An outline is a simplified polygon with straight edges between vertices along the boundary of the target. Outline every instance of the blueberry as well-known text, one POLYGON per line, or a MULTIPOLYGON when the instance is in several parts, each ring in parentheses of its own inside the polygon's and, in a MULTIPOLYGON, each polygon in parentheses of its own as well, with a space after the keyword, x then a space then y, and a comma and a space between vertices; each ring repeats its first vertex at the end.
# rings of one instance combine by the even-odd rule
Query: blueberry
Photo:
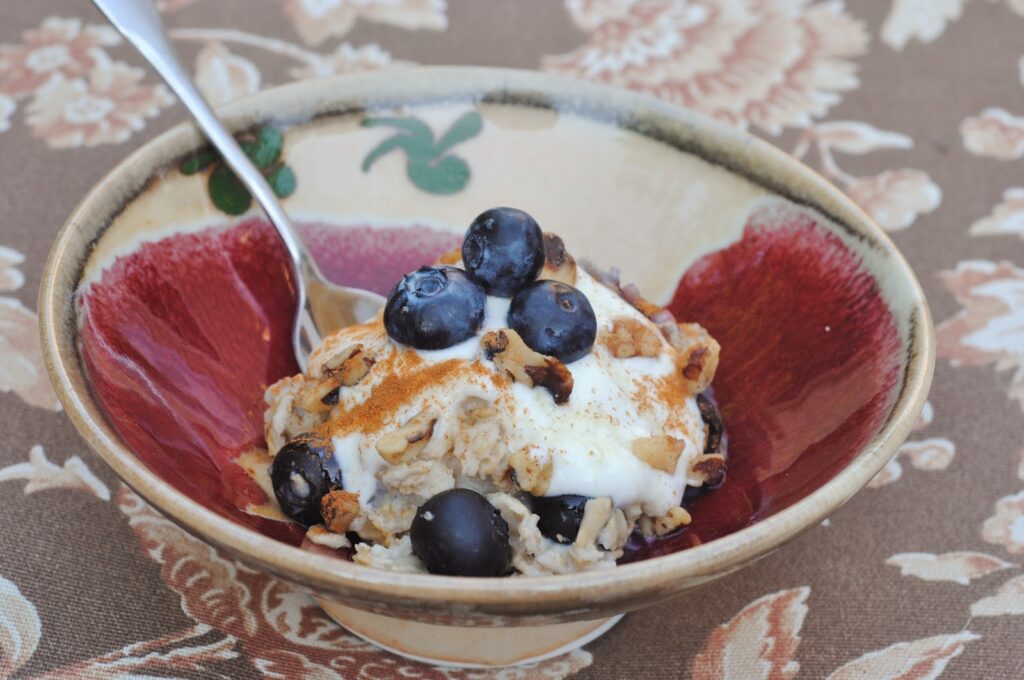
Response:
POLYGON ((411 526, 410 534, 414 553, 423 563, 429 572, 435 574, 466 576, 504 576, 510 572, 512 555, 508 525, 497 510, 482 495, 468 489, 451 489, 433 496, 419 508, 411 526))
POLYGON ((534 280, 544 263, 543 234, 536 221, 528 214, 518 209, 498 207, 485 211, 474 220, 467 231, 462 247, 462 258, 467 271, 473 275, 481 282, 488 294, 501 297, 511 297, 524 285, 534 280))
POLYGON ((520 290, 512 300, 507 317, 509 327, 516 331, 531 349, 543 354, 555 357, 568 364, 586 355, 590 350, 596 337, 597 327, 595 314, 585 295, 575 288, 560 282, 542 280, 533 282, 520 290))
POLYGON ((539 516, 538 528, 544 536, 563 544, 570 544, 576 539, 584 514, 586 503, 591 499, 585 496, 573 495, 564 495, 551 497, 534 497, 531 506, 531 511, 539 516))
POLYGON ((486 296, 481 285, 460 268, 447 267, 424 267, 404 276, 390 293, 384 311, 384 324, 389 336, 396 341, 420 349, 431 350, 447 348, 473 336, 481 326, 484 316, 486 296))
POLYGON ((270 467, 270 476, 276 499, 283 512, 294 521, 307 526, 321 523, 320 504, 322 497, 330 490, 342 488, 342 478, 329 443, 307 435, 303 435, 287 443, 279 450, 270 467))

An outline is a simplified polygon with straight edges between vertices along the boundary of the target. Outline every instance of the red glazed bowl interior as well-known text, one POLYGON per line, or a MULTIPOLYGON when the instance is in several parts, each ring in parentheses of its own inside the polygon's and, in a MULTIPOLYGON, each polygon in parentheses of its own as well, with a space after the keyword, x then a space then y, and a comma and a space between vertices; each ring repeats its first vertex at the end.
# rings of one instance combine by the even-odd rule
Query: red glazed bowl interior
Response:
MULTIPOLYGON (((622 561, 635 561, 691 547, 727 535, 790 506, 830 480, 854 458, 888 418, 898 390, 901 342, 894 316, 856 253, 805 211, 772 207, 753 212, 739 241, 701 258, 682 275, 672 299, 662 300, 680 320, 701 322, 719 341, 723 349, 714 389, 728 435, 729 474, 724 486, 695 500, 692 525, 680 534, 629 551, 622 561)), ((267 224, 255 219, 229 227, 212 227, 197 233, 172 235, 122 256, 79 296, 80 352, 95 395, 123 442, 160 477, 208 509, 295 546, 303 540, 299 528, 242 512, 263 494, 234 461, 243 452, 263 446, 263 392, 270 383, 297 371, 289 341, 294 299, 282 248, 267 224)), ((303 224, 304 235, 325 273, 338 283, 363 287, 385 294, 401 275, 459 244, 458 234, 413 224, 378 226, 303 224)))

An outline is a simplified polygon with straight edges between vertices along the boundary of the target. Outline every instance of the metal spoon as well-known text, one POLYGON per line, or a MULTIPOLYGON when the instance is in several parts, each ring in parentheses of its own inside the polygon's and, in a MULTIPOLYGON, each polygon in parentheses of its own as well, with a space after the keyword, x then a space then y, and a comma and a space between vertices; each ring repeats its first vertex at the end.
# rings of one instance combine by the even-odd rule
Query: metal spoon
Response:
POLYGON ((327 280, 319 269, 265 178, 225 128, 194 85, 167 36, 159 14, 150 0, 92 0, 111 23, 148 61, 176 94, 200 128, 263 209, 276 229, 288 253, 297 290, 297 309, 293 327, 293 343, 296 360, 304 372, 310 354, 326 334, 339 328, 368 320, 382 307, 384 300, 380 295, 364 290, 338 286, 327 280))

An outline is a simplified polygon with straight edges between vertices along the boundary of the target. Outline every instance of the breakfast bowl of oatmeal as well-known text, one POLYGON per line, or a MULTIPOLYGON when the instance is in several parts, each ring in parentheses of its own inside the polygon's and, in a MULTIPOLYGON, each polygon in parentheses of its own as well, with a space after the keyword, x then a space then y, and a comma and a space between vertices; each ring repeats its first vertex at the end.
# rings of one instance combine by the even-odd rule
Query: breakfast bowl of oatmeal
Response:
POLYGON ((740 568, 824 520, 885 465, 916 420, 931 380, 934 341, 928 307, 910 269, 883 232, 834 187, 797 161, 744 133, 639 95, 539 74, 488 69, 420 68, 291 84, 224 107, 223 115, 262 168, 325 274, 338 283, 378 292, 386 303, 373 319, 328 334, 301 371, 289 344, 295 300, 288 263, 272 229, 217 155, 186 125, 168 131, 125 160, 85 198, 57 236, 40 295, 40 323, 50 376, 70 417, 92 448, 146 501, 204 541, 250 565, 308 589, 332 617, 358 635, 402 654, 435 662, 488 666, 520 663, 567 651, 606 631, 622 613, 671 597, 740 568))

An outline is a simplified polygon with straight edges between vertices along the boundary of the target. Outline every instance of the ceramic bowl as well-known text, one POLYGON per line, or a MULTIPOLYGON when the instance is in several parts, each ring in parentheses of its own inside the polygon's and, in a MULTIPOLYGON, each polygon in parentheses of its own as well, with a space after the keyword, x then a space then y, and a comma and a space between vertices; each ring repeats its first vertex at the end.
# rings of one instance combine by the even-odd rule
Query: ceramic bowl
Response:
POLYGON ((491 69, 411 68, 288 85, 227 106, 222 113, 239 135, 283 135, 283 154, 264 163, 325 272, 338 282, 386 292, 401 274, 453 247, 474 215, 497 204, 521 207, 564 238, 571 252, 611 268, 683 319, 704 324, 723 346, 714 389, 728 432, 730 469, 726 485, 693 504, 694 523, 682 534, 631 550, 616 569, 538 578, 475 579, 387 572, 299 548, 301 532, 254 511, 265 498, 242 468, 261 446, 265 386, 297 370, 287 340, 294 298, 276 238, 189 125, 178 126, 138 150, 103 179, 78 206, 58 236, 44 274, 39 313, 48 369, 68 414, 87 441, 130 487, 187 530, 255 566, 310 589, 336 618, 359 634, 409 655, 460 663, 510 663, 558 652, 610 626, 609 619, 733 572, 817 524, 865 485, 896 451, 922 408, 933 370, 933 329, 922 292, 907 264, 884 233, 843 194, 797 160, 746 134, 644 96, 539 74, 491 69), (439 626, 476 626, 446 639, 439 626), (493 636, 486 627, 527 627, 493 636))

